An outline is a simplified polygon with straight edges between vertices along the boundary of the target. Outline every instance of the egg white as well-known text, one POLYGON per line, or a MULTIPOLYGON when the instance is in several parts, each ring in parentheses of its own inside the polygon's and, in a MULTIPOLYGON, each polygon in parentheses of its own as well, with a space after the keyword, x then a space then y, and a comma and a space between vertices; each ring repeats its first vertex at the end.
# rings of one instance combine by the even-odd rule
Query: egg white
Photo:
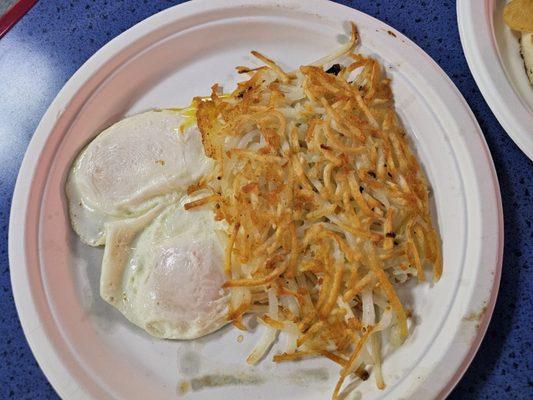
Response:
POLYGON ((183 209, 184 198, 179 203, 157 206, 142 216, 108 223, 101 278, 101 297, 120 311, 130 321, 154 336, 169 339, 192 339, 211 333, 226 324, 228 294, 221 286, 225 279, 223 271, 223 247, 216 230, 223 228, 220 222, 215 222, 210 211, 187 211, 183 209))
POLYGON ((184 121, 184 116, 175 110, 150 111, 125 118, 102 132, 82 151, 74 163, 67 180, 66 188, 71 224, 83 242, 93 246, 102 245, 106 240, 105 223, 141 215, 162 202, 169 202, 182 196, 188 186, 211 168, 213 162, 204 155, 200 134, 196 126, 190 127, 182 133, 178 133, 178 128, 184 121))

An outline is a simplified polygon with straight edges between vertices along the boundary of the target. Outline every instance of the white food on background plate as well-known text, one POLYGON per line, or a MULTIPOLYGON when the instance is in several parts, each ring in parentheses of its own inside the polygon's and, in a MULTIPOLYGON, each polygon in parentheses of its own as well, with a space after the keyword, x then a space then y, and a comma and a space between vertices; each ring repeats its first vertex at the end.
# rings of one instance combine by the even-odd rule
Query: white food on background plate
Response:
POLYGON ((160 111, 150 111, 125 118, 102 132, 81 152, 74 164, 67 180, 66 190, 72 227, 84 243, 94 246, 105 244, 105 223, 141 215, 160 202, 183 194, 188 186, 211 168, 211 160, 204 156, 200 134, 195 126, 185 130, 181 135, 176 131, 185 118, 178 112, 164 110, 160 111))
POLYGON ((533 86, 533 32, 522 32, 520 40, 520 49, 521 55, 524 61, 524 64, 529 81, 533 86))

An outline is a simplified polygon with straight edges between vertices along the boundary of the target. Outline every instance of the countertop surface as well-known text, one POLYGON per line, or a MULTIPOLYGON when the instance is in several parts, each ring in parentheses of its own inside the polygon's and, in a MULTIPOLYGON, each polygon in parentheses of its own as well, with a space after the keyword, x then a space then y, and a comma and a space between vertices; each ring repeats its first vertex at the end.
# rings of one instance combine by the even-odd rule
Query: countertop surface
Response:
MULTIPOLYGON (((53 399, 57 396, 38 366, 27 344, 18 319, 12 295, 7 249, 9 216, 14 185, 25 150, 40 119, 62 86, 89 57, 110 40, 138 22, 161 10, 177 4, 182 1, 118 0, 44 0, 38 2, 20 22, 0 40, 0 399, 53 399)), ((508 137, 483 99, 470 73, 461 47, 457 27, 455 1, 360 0, 339 2, 360 10, 389 24, 408 36, 434 58, 458 87, 476 116, 492 153, 501 188, 505 225, 505 245, 501 285, 494 315, 480 349, 467 372, 449 398, 454 399, 520 399, 533 398, 533 374, 532 365, 533 275, 531 270, 533 233, 531 224, 533 220, 533 164, 508 137)))

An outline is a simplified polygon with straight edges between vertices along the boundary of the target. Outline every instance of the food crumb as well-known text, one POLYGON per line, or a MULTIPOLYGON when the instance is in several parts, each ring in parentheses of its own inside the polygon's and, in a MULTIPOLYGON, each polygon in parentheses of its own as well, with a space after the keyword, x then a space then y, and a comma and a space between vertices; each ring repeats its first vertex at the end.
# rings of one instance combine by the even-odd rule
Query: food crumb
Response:
POLYGON ((397 37, 395 33, 389 30, 387 30, 387 32, 390 36, 397 37))
POLYGON ((187 393, 191 388, 191 384, 189 380, 184 380, 180 382, 178 386, 178 394, 183 395, 187 393))
POLYGON ((237 338, 237 342, 240 343, 243 341, 243 335, 238 335, 237 338))

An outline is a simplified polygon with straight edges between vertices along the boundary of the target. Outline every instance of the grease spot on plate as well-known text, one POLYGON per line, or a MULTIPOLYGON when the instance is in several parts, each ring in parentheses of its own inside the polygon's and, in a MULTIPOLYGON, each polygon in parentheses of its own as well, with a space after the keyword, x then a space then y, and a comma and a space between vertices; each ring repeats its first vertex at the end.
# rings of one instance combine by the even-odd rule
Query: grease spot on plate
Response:
POLYGON ((314 368, 310 369, 302 369, 292 372, 289 376, 289 381, 294 384, 300 386, 306 386, 313 383, 320 382, 325 382, 329 380, 329 374, 326 368, 314 368))
POLYGON ((480 322, 483 317, 487 309, 487 306, 485 305, 477 312, 473 312, 469 314, 464 317, 463 318, 464 321, 469 321, 480 322))
POLYGON ((263 384, 267 381, 265 378, 257 374, 239 373, 234 374, 209 374, 196 378, 190 379, 190 386, 194 392, 206 388, 218 387, 234 385, 240 385, 255 386, 263 384))
POLYGON ((200 370, 201 362, 200 356, 194 351, 187 350, 182 353, 178 354, 178 372, 185 376, 193 376, 198 374, 200 370))

